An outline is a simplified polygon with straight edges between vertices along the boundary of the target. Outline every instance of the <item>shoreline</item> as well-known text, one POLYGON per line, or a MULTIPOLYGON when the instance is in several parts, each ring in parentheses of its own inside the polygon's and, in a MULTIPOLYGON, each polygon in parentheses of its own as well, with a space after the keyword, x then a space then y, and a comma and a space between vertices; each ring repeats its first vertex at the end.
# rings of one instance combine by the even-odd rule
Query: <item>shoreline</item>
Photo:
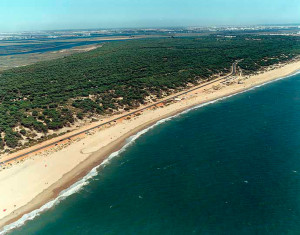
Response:
MULTIPOLYGON (((23 172, 31 170, 30 165, 34 165, 32 161, 40 167, 45 163, 39 159, 51 158, 51 155, 56 155, 48 162, 55 163, 59 163, 57 156, 62 155, 64 156, 67 151, 77 145, 73 155, 79 148, 82 156, 67 169, 62 176, 57 179, 53 179, 53 183, 43 189, 30 200, 17 208, 12 210, 9 215, 0 216, 0 227, 1 228, 18 220, 24 215, 40 208, 48 202, 57 198, 61 192, 74 184, 91 172, 96 167, 102 164, 110 155, 124 147, 128 138, 146 129, 155 125, 158 121, 172 117, 194 107, 200 106, 247 91, 270 82, 288 77, 296 73, 300 68, 300 60, 286 65, 280 68, 268 71, 257 75, 253 75, 249 78, 243 80, 244 83, 238 84, 238 83, 223 87, 217 90, 212 87, 221 85, 221 82, 212 83, 210 89, 202 88, 194 91, 190 94, 185 94, 181 100, 168 106, 154 110, 150 110, 132 120, 124 122, 100 131, 89 138, 86 142, 88 147, 81 145, 82 139, 76 142, 71 144, 64 149, 58 151, 41 157, 39 155, 32 158, 31 164, 29 162, 31 158, 20 164, 9 169, 0 172, 0 182, 4 179, 8 181, 9 176, 17 172, 23 172), (99 141, 104 136, 99 137, 99 133, 105 132, 109 133, 115 131, 111 129, 116 128, 114 135, 116 135, 114 139, 112 138, 104 143, 102 147, 98 147, 99 141), (83 149, 93 150, 97 148, 95 151, 89 151, 85 154, 83 149), (132 128, 125 129, 129 124, 132 128), (119 132, 124 127, 124 133, 119 132), (96 141, 96 147, 92 144, 96 141), (10 174, 6 174, 6 171, 10 171, 10 174)), ((69 161, 72 154, 65 157, 64 161, 69 161)), ((19 184, 14 180, 12 188, 19 184)), ((4 187, 4 191, 0 190, 2 194, 8 189, 4 187)), ((0 208, 1 213, 3 213, 2 208, 0 208)), ((2 230, 0 229, 0 234, 2 234, 2 230)))
MULTIPOLYGON (((169 115, 159 118, 148 123, 145 123, 145 125, 140 126, 124 135, 117 140, 91 154, 86 161, 79 165, 69 172, 64 175, 60 180, 55 183, 38 195, 28 204, 18 209, 20 214, 16 217, 9 218, 10 216, 4 218, 0 223, 0 229, 4 226, 12 223, 21 218, 22 216, 40 208, 48 202, 57 198, 63 190, 67 190, 69 188, 81 179, 86 176, 95 168, 99 168, 103 162, 112 154, 121 150, 126 144, 126 140, 141 131, 148 128, 153 126, 159 121, 170 117, 169 115)), ((177 111, 170 115, 172 116, 179 114, 187 109, 182 109, 184 110, 177 111)), ((0 232, 1 235, 1 229, 0 232)))

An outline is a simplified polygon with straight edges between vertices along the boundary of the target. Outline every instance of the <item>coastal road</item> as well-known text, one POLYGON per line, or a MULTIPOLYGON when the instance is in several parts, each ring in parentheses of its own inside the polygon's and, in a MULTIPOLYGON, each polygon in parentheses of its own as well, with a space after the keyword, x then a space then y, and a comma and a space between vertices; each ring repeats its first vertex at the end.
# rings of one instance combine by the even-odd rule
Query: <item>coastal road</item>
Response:
POLYGON ((71 140, 71 139, 80 135, 85 134, 90 131, 101 127, 116 121, 135 114, 147 109, 157 106, 157 105, 171 101, 178 97, 199 89, 210 85, 216 82, 224 80, 231 76, 237 75, 236 74, 236 67, 239 61, 237 61, 232 64, 231 73, 227 76, 216 79, 213 80, 201 85, 195 87, 186 91, 177 93, 177 94, 172 96, 168 98, 154 103, 145 107, 132 112, 126 114, 111 120, 81 131, 66 137, 62 137, 61 139, 54 141, 50 143, 21 154, 20 154, 16 156, 0 162, 0 166, 13 161, 20 159, 47 148, 55 146, 61 143, 61 142, 71 140))

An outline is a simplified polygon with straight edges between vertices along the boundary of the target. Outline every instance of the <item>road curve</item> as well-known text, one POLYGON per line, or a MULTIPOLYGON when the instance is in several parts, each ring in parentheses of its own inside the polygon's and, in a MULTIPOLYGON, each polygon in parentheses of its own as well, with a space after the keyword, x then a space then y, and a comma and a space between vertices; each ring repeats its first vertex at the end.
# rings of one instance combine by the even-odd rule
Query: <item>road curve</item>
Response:
POLYGON ((20 154, 14 157, 1 162, 0 161, 0 166, 9 162, 13 161, 31 154, 60 143, 63 141, 68 140, 92 130, 96 129, 112 122, 114 122, 123 118, 140 112, 144 110, 148 109, 157 105, 163 103, 173 100, 178 97, 189 93, 200 88, 202 88, 216 82, 224 80, 231 76, 235 75, 236 73, 236 67, 239 61, 235 61, 232 65, 231 73, 228 75, 224 77, 216 79, 213 80, 200 86, 197 86, 184 92, 181 92, 164 100, 159 101, 145 107, 132 112, 126 114, 119 117, 103 123, 95 126, 76 133, 67 137, 63 137, 63 138, 43 146, 37 148, 22 154, 20 154))

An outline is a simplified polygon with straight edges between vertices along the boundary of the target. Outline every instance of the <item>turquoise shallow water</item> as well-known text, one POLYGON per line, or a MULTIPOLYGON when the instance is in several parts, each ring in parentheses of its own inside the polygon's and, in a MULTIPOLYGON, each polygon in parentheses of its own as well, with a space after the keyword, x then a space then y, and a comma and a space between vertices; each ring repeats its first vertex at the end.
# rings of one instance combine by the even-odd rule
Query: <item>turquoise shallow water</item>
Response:
POLYGON ((82 190, 65 199, 57 205, 11 233, 15 235, 23 234, 125 234, 165 234, 300 234, 300 74, 235 96, 181 115, 148 131, 105 167, 99 167, 99 173, 82 190))

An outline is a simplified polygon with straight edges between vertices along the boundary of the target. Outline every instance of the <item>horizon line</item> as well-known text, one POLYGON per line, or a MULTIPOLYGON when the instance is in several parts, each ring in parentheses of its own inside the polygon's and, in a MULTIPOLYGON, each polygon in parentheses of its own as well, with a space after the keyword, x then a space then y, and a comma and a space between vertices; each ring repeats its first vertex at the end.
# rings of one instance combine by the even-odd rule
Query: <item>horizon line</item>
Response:
POLYGON ((197 28, 209 28, 236 27, 251 27, 264 26, 268 27, 268 26, 272 27, 281 26, 300 26, 300 22, 298 23, 283 23, 261 24, 234 24, 214 25, 184 26, 147 26, 143 27, 139 26, 133 27, 135 26, 123 27, 113 27, 85 28, 75 28, 53 29, 41 29, 27 30, 19 31, 15 30, 9 31, 0 31, 0 35, 2 33, 17 33, 34 32, 38 32, 65 31, 72 31, 79 30, 83 31, 102 30, 134 30, 134 29, 138 30, 161 29, 176 29, 197 28))

